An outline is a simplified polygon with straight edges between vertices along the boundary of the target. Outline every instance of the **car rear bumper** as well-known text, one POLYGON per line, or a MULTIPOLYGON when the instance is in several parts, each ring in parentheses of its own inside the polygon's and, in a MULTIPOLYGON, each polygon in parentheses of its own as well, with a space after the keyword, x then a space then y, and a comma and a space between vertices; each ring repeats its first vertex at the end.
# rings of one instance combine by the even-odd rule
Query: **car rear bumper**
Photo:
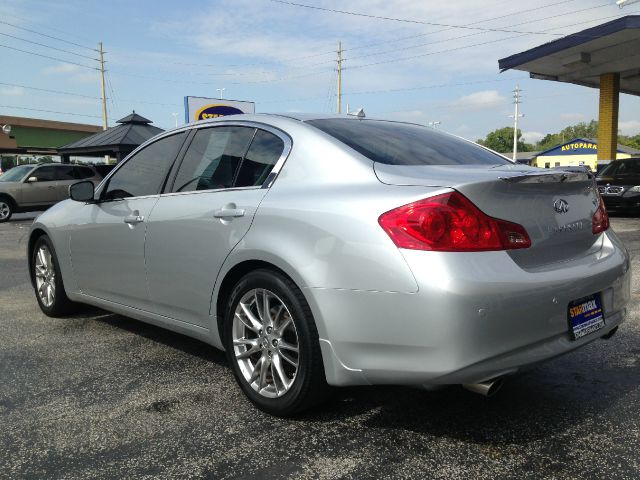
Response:
POLYGON ((629 255, 612 231, 603 235, 601 248, 580 259, 552 265, 538 271, 525 271, 516 264, 506 252, 492 252, 455 254, 406 250, 402 251, 417 280, 419 291, 413 294, 309 288, 317 314, 328 381, 336 385, 361 384, 432 384, 474 383, 517 371, 521 368, 568 352, 606 334, 622 322, 630 293, 629 255), (596 293, 601 293, 606 327, 575 341, 571 339, 567 314, 569 302, 596 293))

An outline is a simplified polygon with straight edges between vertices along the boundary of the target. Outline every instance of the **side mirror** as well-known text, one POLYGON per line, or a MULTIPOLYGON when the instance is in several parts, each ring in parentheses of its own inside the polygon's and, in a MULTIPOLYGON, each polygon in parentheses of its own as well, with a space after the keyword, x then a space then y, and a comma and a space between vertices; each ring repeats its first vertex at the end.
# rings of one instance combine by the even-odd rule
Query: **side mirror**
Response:
POLYGON ((37 177, 33 176, 29 176, 31 177, 28 177, 27 182, 29 183, 33 183, 38 181, 37 177))
POLYGON ((72 200, 80 202, 90 202, 94 200, 94 185, 91 181, 83 181, 70 185, 69 190, 69 196, 72 200))

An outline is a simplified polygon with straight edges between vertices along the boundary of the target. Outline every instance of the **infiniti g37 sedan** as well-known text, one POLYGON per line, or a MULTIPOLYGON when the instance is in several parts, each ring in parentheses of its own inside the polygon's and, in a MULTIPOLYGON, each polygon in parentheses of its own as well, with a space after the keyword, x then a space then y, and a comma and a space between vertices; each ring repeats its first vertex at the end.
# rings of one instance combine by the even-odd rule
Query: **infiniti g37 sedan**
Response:
POLYGON ((613 334, 624 319, 630 294, 629 253, 609 227, 609 219, 592 177, 588 173, 538 169, 514 164, 494 152, 464 140, 418 125, 350 117, 242 115, 195 123, 159 135, 130 154, 95 190, 90 182, 78 182, 70 188, 71 199, 54 206, 34 221, 28 244, 29 269, 37 300, 44 314, 61 317, 79 304, 89 304, 189 335, 224 350, 241 390, 260 408, 275 415, 289 415, 322 401, 331 386, 386 384, 416 385, 428 388, 456 384, 490 395, 507 375, 613 334))

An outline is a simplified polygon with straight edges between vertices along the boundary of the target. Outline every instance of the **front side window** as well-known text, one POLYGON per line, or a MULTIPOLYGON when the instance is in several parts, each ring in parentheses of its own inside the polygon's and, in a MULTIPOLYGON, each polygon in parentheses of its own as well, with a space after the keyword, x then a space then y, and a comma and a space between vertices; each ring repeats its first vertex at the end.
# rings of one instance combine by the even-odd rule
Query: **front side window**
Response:
POLYGON ((31 175, 37 178, 38 182, 54 181, 58 179, 58 174, 57 172, 58 168, 54 166, 42 166, 33 171, 31 175))
POLYGON ((116 171, 110 178, 102 199, 109 200, 158 194, 162 186, 168 171, 178 154, 187 134, 186 132, 182 132, 158 140, 138 152, 116 171))
POLYGON ((501 156, 474 144, 429 128, 416 125, 372 120, 340 119, 309 120, 308 123, 350 147, 374 162, 393 165, 501 165, 512 163, 501 156))
POLYGON ((228 188, 232 187, 239 167, 255 132, 255 128, 230 126, 199 129, 194 136, 176 176, 172 192, 182 192, 228 188))

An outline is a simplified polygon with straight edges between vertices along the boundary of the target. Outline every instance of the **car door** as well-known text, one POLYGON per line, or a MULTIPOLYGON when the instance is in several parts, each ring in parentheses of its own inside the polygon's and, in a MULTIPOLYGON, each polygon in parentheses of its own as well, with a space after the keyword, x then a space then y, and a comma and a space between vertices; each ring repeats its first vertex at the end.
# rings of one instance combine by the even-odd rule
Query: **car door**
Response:
POLYGON ((26 206, 49 205, 57 202, 56 188, 57 184, 57 171, 58 166, 54 165, 44 165, 36 168, 24 179, 22 189, 22 205, 26 206), (37 181, 28 181, 33 178, 37 181))
POLYGON ((58 202, 69 198, 69 186, 72 184, 77 182, 78 180, 74 175, 74 169, 78 167, 71 165, 63 165, 56 168, 57 180, 55 190, 55 201, 58 202))
POLYGON ((187 133, 182 132, 158 139, 127 159, 109 178, 98 194, 98 202, 84 205, 70 234, 70 248, 73 267, 78 287, 82 293, 140 309, 148 309, 148 291, 146 283, 144 260, 144 241, 150 212, 158 200, 169 171, 185 140, 187 133))
POLYGON ((266 181, 275 164, 289 152, 291 141, 278 130, 269 131, 242 126, 219 126, 197 130, 171 185, 170 192, 162 195, 152 212, 148 227, 145 257, 151 301, 159 314, 203 327, 208 328, 212 292, 216 277, 227 255, 247 232, 260 202, 266 193, 266 181))

